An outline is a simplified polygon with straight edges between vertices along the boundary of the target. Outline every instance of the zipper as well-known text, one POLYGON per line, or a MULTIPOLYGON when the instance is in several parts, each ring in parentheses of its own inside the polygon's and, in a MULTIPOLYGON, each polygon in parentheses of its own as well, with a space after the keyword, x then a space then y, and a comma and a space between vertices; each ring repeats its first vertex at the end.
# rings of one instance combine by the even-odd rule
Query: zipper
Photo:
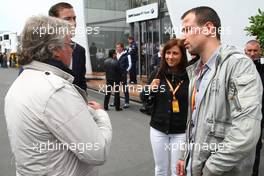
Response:
POLYGON ((237 90, 234 82, 232 82, 230 86, 231 90, 231 91, 230 95, 231 94, 229 97, 231 101, 232 100, 234 104, 236 110, 240 112, 242 111, 242 108, 238 98, 238 92, 237 90))

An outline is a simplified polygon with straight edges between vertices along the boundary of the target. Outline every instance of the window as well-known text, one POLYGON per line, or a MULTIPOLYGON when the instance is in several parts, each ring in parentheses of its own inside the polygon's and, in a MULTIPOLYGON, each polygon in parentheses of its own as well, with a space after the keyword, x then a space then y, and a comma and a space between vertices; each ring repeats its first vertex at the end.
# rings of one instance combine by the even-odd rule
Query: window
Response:
POLYGON ((9 40, 9 35, 7 34, 5 35, 4 36, 4 40, 9 40))

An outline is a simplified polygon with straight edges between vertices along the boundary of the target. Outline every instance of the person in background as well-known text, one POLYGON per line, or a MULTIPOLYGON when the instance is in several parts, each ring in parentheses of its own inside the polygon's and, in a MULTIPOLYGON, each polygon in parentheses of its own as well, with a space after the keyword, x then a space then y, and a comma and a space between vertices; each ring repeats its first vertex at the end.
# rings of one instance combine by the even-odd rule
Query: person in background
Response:
MULTIPOLYGON (((74 76, 74 79, 73 83, 78 86, 85 91, 86 91, 87 87, 85 75, 86 73, 86 61, 85 48, 84 48, 80 45, 74 41, 75 45, 72 55, 72 59, 70 64, 69 67, 72 71, 74 76)), ((71 26, 75 34, 76 22, 76 16, 72 5, 63 1, 52 6, 49 10, 49 16, 55 17, 61 19, 68 21, 72 26, 71 26)))
POLYGON ((128 51, 131 57, 132 66, 131 67, 129 74, 130 75, 130 79, 129 83, 133 84, 137 84, 137 69, 136 69, 138 58, 138 47, 135 41, 134 42, 134 37, 130 36, 129 38, 128 36, 128 42, 129 46, 128 47, 128 51))
POLYGON ((90 48, 89 46, 90 57, 92 69, 92 71, 96 71, 97 66, 96 62, 97 64, 96 58, 97 60, 96 56, 97 50, 96 44, 93 42, 92 41, 90 48))
POLYGON ((0 67, 4 66, 3 65, 3 55, 0 51, 0 67))
POLYGON ((107 87, 104 100, 104 109, 107 110, 108 110, 108 106, 110 97, 111 96, 111 92, 114 91, 114 103, 116 111, 120 111, 123 109, 121 108, 120 107, 120 85, 121 77, 122 73, 117 60, 115 50, 110 50, 109 53, 109 58, 107 58, 104 62, 104 69, 106 73, 106 85, 107 87))
POLYGON ((42 16, 36 16, 29 18, 23 29, 21 41, 22 49, 19 59, 19 64, 23 65, 24 70, 13 83, 6 94, 5 99, 4 111, 6 119, 8 133, 12 151, 14 155, 16 164, 16 176, 43 175, 54 175, 77 176, 83 175, 98 176, 98 170, 96 166, 104 164, 109 154, 110 147, 112 136, 112 128, 108 114, 102 109, 100 104, 92 101, 87 101, 85 93, 72 83, 74 79, 69 68, 71 60, 74 44, 71 40, 71 35, 66 32, 55 33, 46 33, 39 35, 41 29, 50 27, 54 28, 58 27, 67 31, 70 27, 69 23, 63 20, 57 18, 42 16))
POLYGON ((116 44, 117 59, 121 70, 121 82, 123 89, 123 90, 125 97, 125 105, 124 103, 123 108, 129 108, 129 91, 127 83, 127 74, 130 70, 132 66, 131 60, 131 56, 130 55, 124 48, 124 44, 119 42, 119 43, 116 44))
POLYGON ((160 65, 162 53, 163 47, 164 49, 164 44, 160 44, 159 48, 159 52, 158 53, 153 55, 151 59, 151 69, 153 70, 157 69, 160 65))
POLYGON ((217 175, 230 176, 251 176, 255 154, 255 148, 260 134, 262 94, 263 89, 259 75, 252 61, 250 61, 246 55, 232 46, 225 45, 221 43, 221 21, 215 10, 206 6, 201 6, 186 11, 182 16, 182 28, 184 44, 189 53, 200 56, 199 60, 187 68, 190 81, 189 90, 189 98, 188 115, 186 135, 186 147, 182 152, 181 158, 178 162, 177 167, 177 171, 178 175, 182 176, 186 174, 192 176, 213 176, 217 175))
POLYGON ((105 50, 102 48, 98 49, 98 50, 96 54, 96 72, 102 72, 103 70, 102 71, 103 64, 105 57, 105 50))
POLYGON ((8 68, 8 58, 6 52, 4 53, 2 59, 3 57, 2 66, 4 68, 8 68))
POLYGON ((153 100, 153 107, 151 115, 150 128, 150 138, 155 164, 155 176, 168 176, 170 172, 172 176, 176 176, 176 164, 180 156, 180 146, 184 143, 187 117, 188 103, 188 89, 189 81, 186 69, 188 63, 185 49, 182 41, 178 39, 170 39, 164 46, 162 54, 161 64, 158 70, 152 72, 150 79, 148 81, 149 88, 142 92, 144 97, 152 96, 153 100))
MULTIPOLYGON (((261 62, 261 50, 260 43, 256 40, 251 40, 247 42, 245 48, 245 53, 254 63, 258 71, 262 81, 262 85, 264 82, 264 64, 262 60, 261 62)), ((262 147, 262 140, 263 122, 264 121, 262 118, 261 125, 261 130, 260 135, 256 148, 255 161, 254 163, 252 176, 258 176, 259 171, 260 155, 262 147)), ((262 117, 263 115, 264 109, 263 104, 264 106, 264 98, 262 95, 262 117)))

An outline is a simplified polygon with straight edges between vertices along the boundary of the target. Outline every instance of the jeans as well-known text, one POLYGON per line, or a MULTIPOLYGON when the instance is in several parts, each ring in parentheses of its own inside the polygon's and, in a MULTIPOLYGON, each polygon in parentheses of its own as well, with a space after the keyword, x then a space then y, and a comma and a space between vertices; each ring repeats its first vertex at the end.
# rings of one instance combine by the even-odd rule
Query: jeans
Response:
POLYGON ((125 98, 125 103, 128 104, 129 104, 129 89, 127 83, 127 72, 123 72, 125 73, 122 73, 121 82, 123 89, 122 87, 125 98))

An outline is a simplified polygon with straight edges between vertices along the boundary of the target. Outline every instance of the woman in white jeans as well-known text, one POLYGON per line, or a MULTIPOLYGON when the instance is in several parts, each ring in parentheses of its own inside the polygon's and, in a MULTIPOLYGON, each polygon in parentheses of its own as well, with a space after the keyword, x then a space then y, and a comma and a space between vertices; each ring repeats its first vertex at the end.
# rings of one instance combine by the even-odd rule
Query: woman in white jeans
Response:
POLYGON ((142 93, 147 100, 150 95, 153 106, 150 125, 150 136, 154 159, 155 161, 155 176, 176 176, 176 164, 179 158, 180 150, 183 145, 185 139, 185 135, 187 115, 188 101, 187 102, 189 80, 186 72, 187 60, 186 51, 182 41, 178 39, 170 39, 165 45, 162 54, 161 64, 158 70, 153 72, 148 82, 149 88, 142 93), (170 172, 169 169, 169 164, 170 166, 170 172))

